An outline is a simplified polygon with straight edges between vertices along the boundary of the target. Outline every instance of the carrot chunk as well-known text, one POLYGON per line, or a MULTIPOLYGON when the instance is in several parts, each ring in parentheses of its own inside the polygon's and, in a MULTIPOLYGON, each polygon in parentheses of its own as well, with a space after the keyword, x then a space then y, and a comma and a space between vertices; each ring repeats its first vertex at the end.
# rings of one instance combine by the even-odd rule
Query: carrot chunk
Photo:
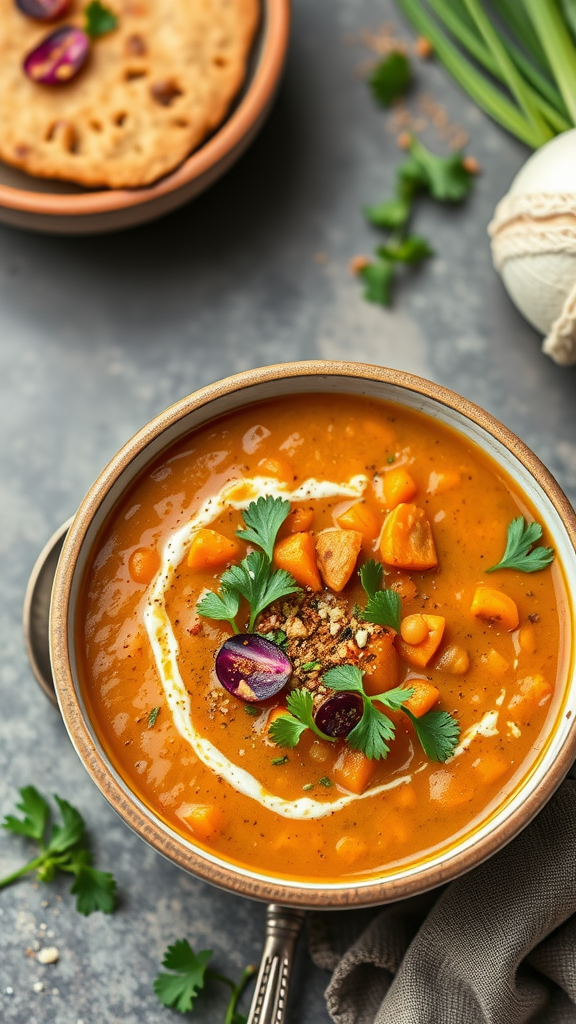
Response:
POLYGON ((529 624, 525 624, 520 628, 519 637, 520 647, 523 652, 530 655, 536 654, 537 649, 537 643, 535 633, 533 626, 529 624))
POLYGON ((386 508, 390 510, 396 508, 399 504, 408 502, 413 498, 417 491, 417 486, 412 477, 404 467, 399 467, 385 472, 383 479, 383 495, 386 508))
POLYGON ((444 493, 450 490, 455 489, 461 485, 461 475, 459 471, 451 470, 445 470, 440 472, 431 472, 430 474, 427 493, 434 495, 444 493))
POLYGON ((384 523, 381 540, 381 551, 382 559, 386 564, 416 571, 421 571, 437 567, 438 559, 431 527, 424 510, 414 504, 400 504, 389 513, 384 523))
POLYGON ((148 548, 138 548, 131 553, 129 560, 129 571, 132 578, 136 583, 149 584, 156 574, 160 566, 160 557, 156 549, 148 548))
POLYGON ((361 501, 354 504, 337 518, 338 525, 344 529, 349 529, 357 531, 361 533, 364 541, 371 541, 378 535, 380 528, 380 523, 372 510, 365 503, 361 501))
POLYGON ((364 841, 357 837, 348 835, 340 838, 335 847, 337 855, 348 865, 352 865, 368 852, 368 846, 364 841))
POLYGON ((367 695, 374 696, 393 688, 398 685, 399 669, 398 657, 393 643, 394 639, 394 633, 391 629, 389 633, 383 634, 375 640, 370 640, 365 648, 361 666, 364 670, 364 685, 367 695))
POLYGON ((349 791, 358 795, 362 794, 367 787, 376 770, 377 762, 369 759, 360 751, 355 750, 349 747, 345 747, 339 756, 330 775, 334 782, 349 791))
POLYGON ((203 804, 193 804, 188 806, 180 816, 192 831, 196 837, 202 840, 206 840, 220 832, 224 821, 223 815, 219 808, 214 804, 207 805, 203 804))
POLYGON ((201 529, 196 532, 192 541, 188 556, 187 563, 189 567, 198 570, 204 570, 221 567, 231 562, 239 560, 242 554, 242 548, 238 541, 226 537, 216 531, 209 529, 201 529))
POLYGON ((503 756, 497 753, 491 752, 482 755, 478 762, 473 765, 476 775, 480 778, 482 782, 488 785, 500 779, 509 769, 509 764, 503 756))
POLYGON ((512 697, 508 705, 510 710, 528 704, 534 706, 539 706, 544 704, 550 697, 553 691, 549 683, 539 673, 532 676, 528 676, 519 681, 519 692, 512 697))
POLYGON ((413 694, 408 700, 404 702, 404 706, 417 718, 421 717, 429 711, 437 702, 439 698, 439 692, 438 688, 424 680, 407 680, 406 687, 414 690, 413 694))
POLYGON ((509 631, 516 629, 519 623, 519 616, 516 604, 512 598, 496 589, 480 585, 475 592, 470 609, 473 615, 486 621, 491 624, 497 624, 509 631))
POLYGON ((397 647, 400 654, 408 663, 418 667, 425 667, 439 648, 445 630, 445 618, 441 616, 423 614, 422 616, 428 628, 428 636, 418 645, 406 643, 401 636, 396 638, 397 647))
POLYGON ((487 654, 482 656, 481 661, 486 667, 490 674, 498 678, 504 676, 510 669, 510 663, 498 652, 493 647, 487 654))
POLYGON ((292 485, 295 479, 296 479, 293 468, 288 462, 282 459, 272 458, 263 458, 258 463, 258 469, 262 475, 276 478, 288 486, 292 485))
POLYGON ((429 783, 430 799, 446 809, 462 806, 474 800, 474 791, 473 782, 468 780, 465 774, 455 774, 444 767, 429 776, 429 783))
POLYGON ((314 517, 314 512, 311 508, 293 507, 280 529, 278 536, 282 538, 291 534, 309 531, 312 525, 314 517))
POLYGON ((316 541, 316 554, 321 575, 327 587, 336 592, 340 592, 344 587, 352 575, 362 544, 362 535, 358 530, 330 530, 319 535, 316 541))
POLYGON ((318 570, 314 540, 310 532, 301 532, 292 534, 276 543, 274 551, 274 563, 277 567, 289 571, 301 587, 308 587, 315 591, 322 590, 322 584, 318 570))

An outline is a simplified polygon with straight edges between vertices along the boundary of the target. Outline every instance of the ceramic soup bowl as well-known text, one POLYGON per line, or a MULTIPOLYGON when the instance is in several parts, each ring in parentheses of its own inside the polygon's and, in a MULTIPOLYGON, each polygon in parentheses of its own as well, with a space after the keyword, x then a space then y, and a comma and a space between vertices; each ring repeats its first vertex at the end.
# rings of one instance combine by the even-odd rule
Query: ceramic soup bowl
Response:
POLYGON ((90 776, 121 817, 143 839, 180 867, 217 886, 251 898, 294 907, 342 908, 377 904, 407 897, 446 882, 471 869, 511 840, 540 810, 562 780, 574 760, 576 747, 576 688, 572 615, 565 615, 560 695, 546 735, 538 741, 541 747, 522 780, 480 824, 423 859, 376 876, 323 883, 285 879, 240 867, 196 846, 168 826, 132 792, 104 752, 83 700, 79 679, 76 645, 78 602, 82 579, 101 527, 134 480, 165 449, 191 430, 221 415, 244 408, 258 401, 305 393, 339 394, 383 399, 426 414, 454 429, 492 458, 528 498, 539 521, 547 526, 563 574, 568 595, 576 594, 576 518, 568 500, 542 463, 519 439, 485 411, 440 386, 399 371, 355 363, 317 361, 272 366, 242 373, 204 388, 176 403, 139 431, 109 463, 83 501, 70 528, 57 569, 51 605, 51 662, 60 708, 74 746, 90 776))

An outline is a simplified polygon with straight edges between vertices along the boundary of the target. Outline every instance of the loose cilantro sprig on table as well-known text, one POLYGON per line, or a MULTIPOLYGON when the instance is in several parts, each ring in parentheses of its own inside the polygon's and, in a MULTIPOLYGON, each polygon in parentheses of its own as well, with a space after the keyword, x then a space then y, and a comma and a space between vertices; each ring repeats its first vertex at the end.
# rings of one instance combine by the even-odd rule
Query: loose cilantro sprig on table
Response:
POLYGON ((116 882, 110 873, 98 871, 92 867, 92 856, 87 844, 84 820, 78 811, 66 801, 58 797, 54 797, 61 815, 61 824, 55 822, 50 826, 50 807, 42 795, 32 785, 20 789, 20 802, 15 806, 23 815, 22 819, 11 814, 5 817, 2 827, 9 831, 33 840, 38 844, 39 854, 24 866, 0 881, 0 889, 35 869, 39 881, 48 883, 53 880, 58 870, 75 875, 71 891, 76 897, 76 907, 79 912, 87 915, 98 909, 108 914, 113 911, 116 903, 116 882))
POLYGON ((409 147, 409 157, 397 170, 394 197, 379 204, 365 207, 364 212, 368 221, 379 229, 391 232, 387 242, 376 250, 377 259, 360 268, 359 275, 365 285, 364 297, 369 301, 387 306, 391 304, 391 291, 396 267, 400 264, 415 266, 435 253, 426 239, 408 232, 408 225, 413 212, 415 200, 419 194, 426 193, 437 201, 455 203, 462 201, 471 189, 472 175, 465 167, 463 152, 458 152, 443 158, 433 154, 416 138, 412 136, 409 147))
POLYGON ((500 569, 514 569, 528 573, 536 572, 548 567, 552 562, 555 556, 554 549, 535 544, 541 538, 543 533, 542 526, 536 522, 528 523, 522 515, 512 521, 508 527, 506 548, 503 557, 499 563, 486 570, 486 572, 493 572, 500 569))
MULTIPOLYGON (((405 705, 415 691, 409 687, 397 687, 373 696, 367 694, 363 686, 361 670, 357 666, 343 665, 329 670, 324 674, 322 681, 327 687, 338 692, 352 692, 360 695, 363 703, 363 717, 345 738, 349 746, 362 752, 370 759, 377 760, 386 758, 390 750, 389 743, 395 738, 395 723, 381 710, 382 706, 392 711, 402 711, 410 718, 419 741, 426 755, 432 760, 442 762, 454 754, 460 732, 458 722, 445 711, 431 711, 417 719, 405 705)), ((269 728, 269 736, 281 747, 291 748, 297 745, 302 734, 309 728, 322 738, 333 742, 333 738, 325 735, 316 727, 312 714, 312 696, 306 689, 292 691, 286 703, 290 714, 278 716, 269 728)))
POLYGON ((161 964, 173 974, 159 973, 153 984, 155 994, 163 1005, 187 1013, 193 1009, 195 1000, 208 981, 215 980, 225 984, 232 990, 224 1019, 224 1024, 246 1024, 246 1017, 237 1011, 237 1006, 244 991, 256 971, 256 967, 252 965, 245 968, 237 983, 222 974, 208 969, 208 965, 213 955, 212 950, 204 950, 196 954, 186 939, 180 939, 167 949, 161 964))
MULTIPOLYGON (((274 546, 279 529, 290 511, 290 502, 279 497, 266 496, 250 503, 242 515, 246 528, 237 530, 237 536, 262 548, 262 551, 252 551, 237 565, 232 565, 221 575, 219 593, 209 592, 197 603, 197 613, 208 618, 229 622, 234 632, 239 632, 236 620, 240 606, 241 598, 245 598, 250 606, 250 614, 247 630, 252 633, 257 616, 271 603, 300 590, 294 578, 285 570, 273 568, 272 561, 274 546)), ((284 643, 285 636, 279 643, 284 643)))
POLYGON ((398 51, 391 51, 372 71, 368 79, 373 95, 377 102, 387 107, 396 99, 401 96, 408 90, 412 79, 410 64, 406 56, 398 51))
POLYGON ((368 596, 368 601, 364 609, 359 612, 362 619, 369 622, 393 628, 396 632, 400 632, 401 598, 397 591, 385 588, 381 589, 382 585, 383 569, 382 564, 373 560, 368 560, 361 568, 359 573, 362 586, 368 596))
POLYGON ((96 38, 109 32, 114 30, 118 24, 118 17, 98 0, 92 0, 85 8, 85 22, 84 29, 87 35, 92 38, 96 38))

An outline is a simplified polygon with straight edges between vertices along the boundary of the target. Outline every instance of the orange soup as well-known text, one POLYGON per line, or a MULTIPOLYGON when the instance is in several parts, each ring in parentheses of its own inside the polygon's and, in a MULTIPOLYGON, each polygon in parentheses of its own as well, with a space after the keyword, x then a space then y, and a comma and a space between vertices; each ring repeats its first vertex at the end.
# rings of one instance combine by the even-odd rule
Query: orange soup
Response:
POLYGON ((83 583, 78 646, 84 699, 104 750, 126 783, 157 816, 192 843, 251 870, 290 879, 324 882, 370 876, 419 861, 485 821, 529 772, 557 710, 567 602, 560 569, 525 497, 477 446, 435 420, 402 407, 365 398, 313 394, 259 403, 201 427, 165 451, 129 490, 102 530, 83 583))

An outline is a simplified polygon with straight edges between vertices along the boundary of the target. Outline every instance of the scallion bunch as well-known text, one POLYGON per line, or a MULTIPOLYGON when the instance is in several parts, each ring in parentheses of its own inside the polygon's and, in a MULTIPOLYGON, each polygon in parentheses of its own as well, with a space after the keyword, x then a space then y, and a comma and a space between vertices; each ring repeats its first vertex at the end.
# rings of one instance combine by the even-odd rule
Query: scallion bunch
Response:
POLYGON ((397 4, 419 33, 433 45, 437 58, 477 104, 496 121, 530 147, 537 149, 555 135, 576 125, 576 0, 397 0, 397 4))

